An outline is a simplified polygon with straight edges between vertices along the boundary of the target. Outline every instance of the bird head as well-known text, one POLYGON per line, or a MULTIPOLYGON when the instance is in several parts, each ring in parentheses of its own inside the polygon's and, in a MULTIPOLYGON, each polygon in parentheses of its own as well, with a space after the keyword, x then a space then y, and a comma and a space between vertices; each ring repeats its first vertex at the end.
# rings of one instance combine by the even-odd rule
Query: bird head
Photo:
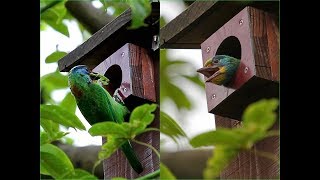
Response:
POLYGON ((236 58, 230 56, 224 55, 217 55, 212 58, 208 59, 205 63, 203 68, 198 69, 197 72, 201 73, 208 78, 205 82, 211 82, 218 85, 225 85, 225 86, 229 84, 235 74, 240 63, 240 60, 236 58))
POLYGON ((68 75, 69 83, 71 86, 77 84, 82 84, 80 85, 88 84, 98 81, 102 83, 103 85, 107 85, 109 81, 109 79, 98 73, 93 72, 88 69, 87 66, 83 65, 77 65, 70 70, 68 75))
POLYGON ((74 67, 69 71, 68 77, 69 81, 69 82, 71 85, 75 83, 83 83, 87 84, 92 82, 91 78, 90 77, 90 72, 86 65, 78 65, 74 67))

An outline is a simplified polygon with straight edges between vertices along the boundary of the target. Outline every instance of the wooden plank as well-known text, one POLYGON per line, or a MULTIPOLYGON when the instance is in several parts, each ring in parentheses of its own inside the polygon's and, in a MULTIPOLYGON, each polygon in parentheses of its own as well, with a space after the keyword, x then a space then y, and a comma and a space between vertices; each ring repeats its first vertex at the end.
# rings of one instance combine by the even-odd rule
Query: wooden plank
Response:
POLYGON ((167 25, 160 29, 160 48, 187 49, 196 49, 200 48, 200 44, 221 27, 229 20, 247 6, 250 6, 270 12, 278 16, 279 14, 279 1, 232 1, 197 1, 192 4, 187 9, 174 19, 167 24, 167 25))
POLYGON ((145 21, 149 26, 133 30, 126 29, 130 26, 131 18, 131 9, 127 9, 127 10, 90 37, 90 38, 68 54, 58 61, 58 66, 60 71, 65 72, 70 70, 74 66, 79 64, 83 64, 87 65, 91 70, 105 59, 126 43, 131 43, 147 48, 151 48, 153 35, 158 34, 159 29, 159 25, 158 21, 159 17, 159 2, 152 2, 152 13, 145 21))
POLYGON ((272 16, 267 16, 266 19, 267 28, 268 46, 268 54, 270 62, 271 70, 272 80, 279 80, 279 70, 280 50, 279 46, 280 42, 279 41, 280 37, 279 30, 279 25, 277 20, 274 20, 278 17, 272 16))

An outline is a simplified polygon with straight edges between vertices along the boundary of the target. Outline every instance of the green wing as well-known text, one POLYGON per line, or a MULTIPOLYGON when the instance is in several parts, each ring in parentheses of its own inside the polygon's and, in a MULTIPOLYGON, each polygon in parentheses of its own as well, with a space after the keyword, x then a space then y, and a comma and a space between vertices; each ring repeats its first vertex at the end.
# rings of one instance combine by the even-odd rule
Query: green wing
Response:
POLYGON ((81 98, 78 98, 77 103, 79 108, 81 112, 90 124, 92 125, 99 122, 107 121, 111 121, 119 123, 123 123, 125 115, 129 113, 128 109, 124 106, 115 101, 112 97, 104 88, 99 85, 95 83, 91 83, 86 91, 81 98))

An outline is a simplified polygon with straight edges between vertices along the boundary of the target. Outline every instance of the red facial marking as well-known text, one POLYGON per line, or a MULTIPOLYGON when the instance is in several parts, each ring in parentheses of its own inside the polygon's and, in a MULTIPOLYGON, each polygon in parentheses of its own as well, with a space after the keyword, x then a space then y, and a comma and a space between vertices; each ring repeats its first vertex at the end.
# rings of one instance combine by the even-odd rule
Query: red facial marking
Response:
POLYGON ((82 96, 83 94, 83 93, 80 89, 75 86, 71 86, 71 91, 76 98, 78 98, 82 96))

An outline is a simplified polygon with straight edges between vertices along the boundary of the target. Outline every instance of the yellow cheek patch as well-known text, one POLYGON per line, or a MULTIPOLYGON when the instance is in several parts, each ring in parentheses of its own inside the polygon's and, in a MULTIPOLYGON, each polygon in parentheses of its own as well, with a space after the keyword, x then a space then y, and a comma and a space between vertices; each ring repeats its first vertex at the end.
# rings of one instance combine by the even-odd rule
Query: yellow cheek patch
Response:
POLYGON ((215 77, 212 81, 214 81, 212 82, 219 85, 223 84, 222 83, 225 79, 225 78, 224 74, 219 74, 219 75, 215 77))
POLYGON ((224 80, 225 80, 225 76, 226 68, 225 67, 221 67, 219 70, 220 74, 216 76, 216 77, 212 79, 212 82, 218 85, 221 85, 224 80))
POLYGON ((226 69, 224 65, 223 67, 222 67, 219 69, 220 73, 226 73, 226 69))

